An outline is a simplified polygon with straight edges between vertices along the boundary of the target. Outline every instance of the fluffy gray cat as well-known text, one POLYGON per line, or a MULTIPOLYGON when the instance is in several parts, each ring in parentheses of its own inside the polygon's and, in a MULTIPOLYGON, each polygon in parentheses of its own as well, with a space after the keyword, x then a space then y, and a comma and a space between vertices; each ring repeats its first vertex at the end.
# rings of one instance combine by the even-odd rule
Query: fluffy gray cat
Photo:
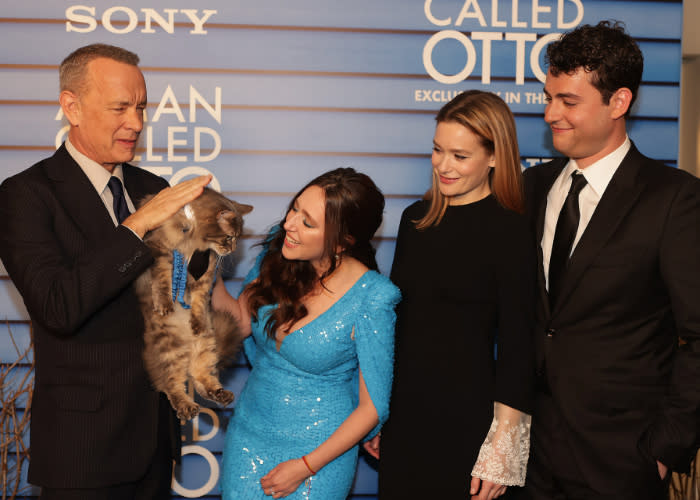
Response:
MULTIPOLYGON (((241 342, 238 326, 231 315, 211 309, 210 298, 219 260, 234 251, 243 226, 242 216, 250 212, 254 207, 230 200, 216 191, 206 188, 203 194, 166 221, 162 226, 148 233, 143 240, 151 249, 156 262, 135 281, 135 290, 140 302, 145 324, 144 340, 145 344, 144 355, 145 367, 155 388, 165 393, 181 420, 191 419, 198 414, 200 408, 185 390, 185 383, 190 376, 196 391, 203 397, 224 406, 234 401, 233 393, 224 389, 218 377, 218 371, 224 362, 231 360, 239 350, 241 342), (197 279, 187 272, 187 263, 197 251, 208 251, 208 264, 203 274, 197 279), (178 297, 174 296, 173 275, 182 284, 178 297)), ((146 197, 139 206, 150 199, 146 197)))

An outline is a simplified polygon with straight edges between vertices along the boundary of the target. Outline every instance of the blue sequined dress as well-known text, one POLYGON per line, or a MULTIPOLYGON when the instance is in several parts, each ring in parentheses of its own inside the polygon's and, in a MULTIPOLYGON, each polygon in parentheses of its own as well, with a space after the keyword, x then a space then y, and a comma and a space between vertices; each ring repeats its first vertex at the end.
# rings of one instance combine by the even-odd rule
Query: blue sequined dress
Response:
MULTIPOLYGON (((330 436, 357 406, 359 385, 358 365, 381 422, 366 438, 372 437, 387 418, 392 379, 395 317, 394 308, 400 297, 398 289, 385 277, 374 271, 367 271, 343 296, 326 311, 308 324, 286 336, 278 352, 275 340, 267 337, 264 331, 265 321, 274 306, 265 306, 258 311, 259 321, 252 322, 252 335, 245 342, 246 353, 253 367, 245 386, 237 401, 233 416, 228 425, 223 456, 221 487, 224 500, 268 499, 260 485, 260 479, 279 463, 302 456, 312 451, 330 436)), ((301 486, 287 499, 344 500, 351 490, 357 463, 358 445, 328 464, 301 486)), ((256 278, 260 259, 246 281, 256 278)))

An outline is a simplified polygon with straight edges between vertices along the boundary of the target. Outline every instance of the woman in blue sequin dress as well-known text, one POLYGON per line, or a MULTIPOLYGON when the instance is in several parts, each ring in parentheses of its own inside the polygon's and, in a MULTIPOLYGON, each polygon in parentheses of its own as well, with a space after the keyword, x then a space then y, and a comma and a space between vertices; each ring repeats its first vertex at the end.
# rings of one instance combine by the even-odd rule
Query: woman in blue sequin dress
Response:
POLYGON ((387 418, 393 366, 395 306, 399 299, 398 289, 385 277, 379 274, 370 241, 381 222, 385 199, 369 177, 346 167, 326 173, 311 182, 292 199, 285 219, 271 231, 237 301, 230 297, 221 285, 214 290, 213 305, 232 311, 251 332, 244 345, 252 369, 227 428, 220 488, 225 500, 278 498, 345 499, 350 491, 356 470, 359 441, 373 437, 387 418))

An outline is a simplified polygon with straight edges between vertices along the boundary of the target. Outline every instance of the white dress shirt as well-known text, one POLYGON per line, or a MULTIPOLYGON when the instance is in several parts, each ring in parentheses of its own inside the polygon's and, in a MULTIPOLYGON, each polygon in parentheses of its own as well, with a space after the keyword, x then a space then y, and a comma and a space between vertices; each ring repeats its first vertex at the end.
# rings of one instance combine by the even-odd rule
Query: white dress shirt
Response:
POLYGON ((126 202, 130 212, 133 213, 135 208, 126 189, 121 164, 115 166, 111 174, 101 165, 86 156, 77 150, 67 138, 65 141, 67 151, 80 167, 88 178, 95 189, 100 196, 115 225, 119 225, 113 208, 113 196, 108 184, 110 177, 115 176, 119 178, 123 185, 126 202))
POLYGON ((623 144, 610 154, 592 164, 584 169, 579 169, 575 160, 571 159, 554 182, 548 194, 547 199, 543 234, 541 244, 545 277, 549 289, 549 265, 554 235, 558 218, 571 184, 571 176, 576 170, 584 176, 588 184, 579 193, 579 203, 580 215, 578 229, 573 243, 571 252, 573 252, 588 224, 602 196, 614 174, 631 147, 631 143, 627 135, 623 144))

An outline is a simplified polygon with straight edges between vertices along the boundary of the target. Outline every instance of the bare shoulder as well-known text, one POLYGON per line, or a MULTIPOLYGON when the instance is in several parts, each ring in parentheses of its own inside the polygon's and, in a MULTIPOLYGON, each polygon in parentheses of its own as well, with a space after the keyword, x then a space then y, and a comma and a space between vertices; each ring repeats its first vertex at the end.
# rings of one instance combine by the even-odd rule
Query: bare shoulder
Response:
POLYGON ((330 291, 337 296, 343 296, 369 269, 359 261, 352 257, 344 256, 340 264, 328 278, 324 282, 326 290, 330 291))

